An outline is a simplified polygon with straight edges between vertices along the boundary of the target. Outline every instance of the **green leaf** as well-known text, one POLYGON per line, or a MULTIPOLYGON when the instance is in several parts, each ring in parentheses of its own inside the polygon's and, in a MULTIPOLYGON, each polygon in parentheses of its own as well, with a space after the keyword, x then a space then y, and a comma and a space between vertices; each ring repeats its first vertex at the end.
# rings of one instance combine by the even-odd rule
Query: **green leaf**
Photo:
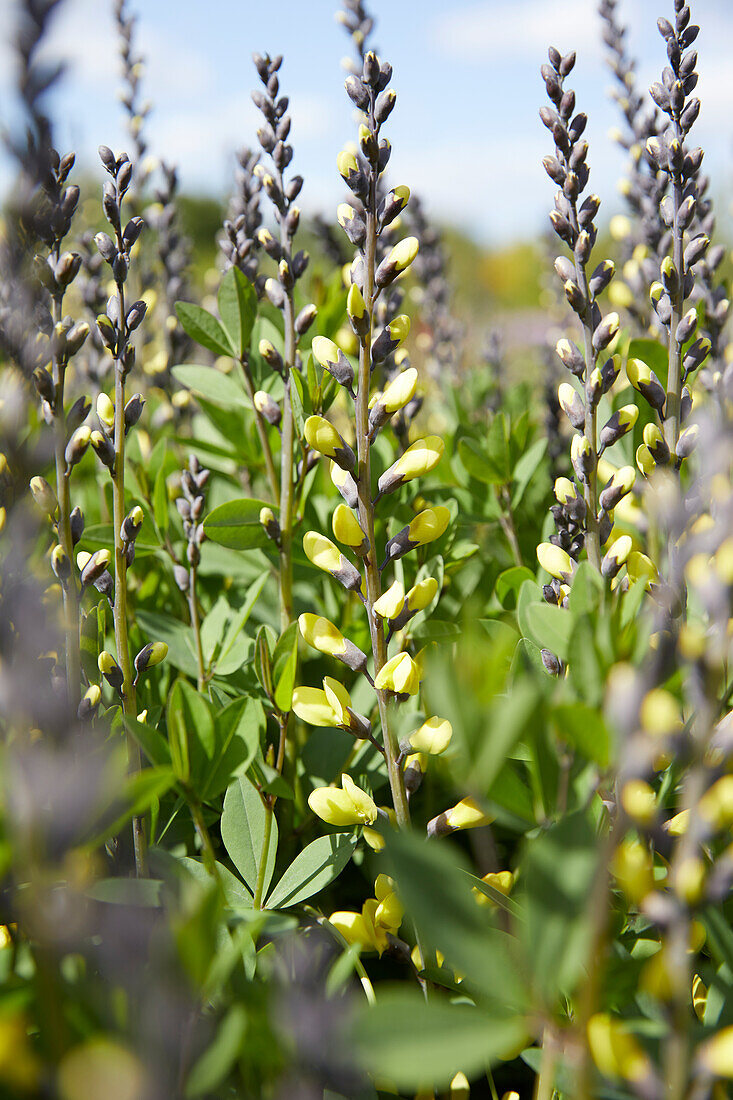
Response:
POLYGON ((525 623, 530 639, 542 648, 547 648, 557 655, 563 660, 567 660, 568 650, 573 624, 573 620, 569 611, 552 605, 537 602, 528 604, 525 609, 525 623))
MULTIPOLYGON (((224 668, 225 660, 233 646, 239 639, 255 605, 270 574, 269 570, 265 570, 256 578, 248 588, 241 608, 234 616, 223 639, 219 656, 217 660, 217 670, 220 675, 226 675, 224 668)), ((228 669, 229 673, 236 669, 228 669)))
POLYGON ((169 525, 169 501, 168 496, 165 466, 161 466, 155 478, 153 497, 153 512, 156 524, 163 535, 167 532, 169 525))
POLYGON ((132 879, 119 877, 98 880, 86 891, 86 895, 96 901, 114 904, 147 908, 157 908, 162 904, 161 897, 163 882, 151 879, 132 879))
MULTIPOLYGON (((216 868, 227 905, 231 908, 236 910, 240 909, 251 910, 253 901, 252 895, 244 884, 224 865, 216 861, 216 868)), ((205 887, 210 888, 213 882, 212 876, 201 861, 185 856, 180 857, 180 861, 191 875, 205 887)))
POLYGON ((327 836, 320 837, 308 845, 289 866, 273 890, 267 901, 267 908, 288 908, 300 903, 323 889, 340 874, 349 861, 356 845, 356 837, 346 833, 335 833, 327 836))
POLYGON ((469 1078, 481 1072, 494 1060, 512 1055, 527 1034, 527 1027, 521 1017, 488 1013, 466 1004, 453 1004, 434 994, 427 1003, 419 991, 400 986, 380 986, 378 1001, 374 1008, 363 1007, 357 1017, 353 1038, 361 1065, 373 1076, 388 1079, 399 1089, 413 1091, 422 1087, 446 1089, 457 1072, 463 1071, 469 1078))
POLYGON ((201 797, 212 799, 218 796, 236 775, 243 774, 256 756, 266 724, 265 713, 259 700, 251 698, 237 699, 222 710, 215 718, 215 734, 217 749, 216 758, 211 768, 201 783, 201 797))
POLYGON ((241 498, 226 502, 213 509, 204 520, 204 528, 208 538, 224 546, 238 550, 242 550, 265 547, 271 542, 258 518, 262 507, 269 507, 265 501, 247 498, 241 498))
POLYGON ((576 813, 555 824, 544 834, 528 843, 523 864, 522 882, 526 906, 526 948, 530 959, 535 986, 548 998, 549 1006, 560 992, 570 993, 582 976, 590 939, 590 925, 588 910, 599 857, 597 837, 585 813, 576 813))
POLYGON ((178 679, 173 686, 167 706, 167 727, 173 765, 176 776, 182 783, 198 786, 215 754, 214 725, 210 705, 187 680, 178 679))
POLYGON ((521 457, 515 466, 512 475, 514 487, 511 503, 513 510, 518 507, 533 476, 538 470, 547 449, 547 439, 543 437, 535 442, 521 457))
POLYGON ((600 706, 603 697, 605 676, 596 644, 593 621, 589 614, 584 614, 575 622, 568 648, 568 662, 570 679, 579 697, 592 706, 600 706))
POLYGON ((217 296, 217 304, 222 324, 238 358, 246 351, 249 345, 257 312, 257 298, 254 288, 238 268, 232 266, 223 277, 217 296))
POLYGON ((171 767, 172 762, 170 746, 163 736, 156 730, 144 723, 132 718, 125 718, 126 726, 152 764, 171 767))
MULTIPOLYGON (((96 606, 92 607, 82 624, 80 634, 80 647, 82 667, 89 683, 96 683, 99 678, 98 659, 100 650, 99 639, 99 615, 104 619, 104 604, 101 600, 96 606)), ((104 648, 103 642, 101 648, 104 648)))
POLYGON ((304 395, 302 378, 294 369, 290 374, 290 391, 292 411, 295 425, 298 436, 302 438, 304 431, 304 395))
POLYGON ((508 606, 507 596, 513 595, 515 600, 522 585, 526 580, 533 581, 535 575, 525 566, 515 566, 501 572, 496 580, 495 589, 497 597, 504 607, 508 606))
POLYGON ((425 841, 413 834, 390 832, 386 838, 388 859, 398 886, 399 895, 407 911, 414 920, 424 946, 433 951, 440 950, 451 967, 464 973, 468 984, 489 1001, 516 1010, 526 1000, 515 955, 516 942, 493 926, 486 910, 476 904, 466 867, 457 850, 444 840, 425 841))
POLYGON ((569 601, 569 609, 574 616, 594 612, 599 607, 604 587, 604 582, 598 571, 587 560, 579 564, 573 577, 569 601))
POLYGON ((573 746, 588 759, 593 761, 603 768, 608 767, 610 760, 610 739, 608 730, 602 716, 596 708, 579 703, 557 705, 552 712, 561 738, 573 746))
POLYGON ((256 676, 267 697, 272 700, 274 691, 273 687, 271 646, 269 637, 270 629, 264 625, 259 628, 256 638, 254 663, 256 676))
POLYGON ((225 408, 238 407, 249 407, 249 403, 240 386, 233 376, 224 373, 215 366, 203 366, 187 364, 173 366, 172 375, 184 386, 207 400, 225 408))
POLYGON ((187 334, 196 342, 214 354, 231 357, 235 350, 220 322, 210 313, 196 304, 185 302, 176 302, 175 308, 178 319, 187 334))
POLYGON ((228 854, 247 885, 254 895, 256 890, 258 874, 263 855, 269 820, 270 838, 264 873, 262 897, 265 897, 273 874, 278 841, 278 829, 274 813, 268 812, 258 791, 246 776, 241 776, 227 789, 221 821, 221 836, 228 854))
POLYGON ((289 625, 279 639, 273 655, 273 662, 274 702, 283 715, 291 710, 293 692, 297 671, 298 625, 295 621, 289 625))
POLYGON ((190 1100, 209 1094, 218 1089, 234 1066, 241 1051, 247 1027, 247 1015, 244 1006, 235 1004, 231 1007, 226 1015, 216 1028, 214 1040, 194 1064, 188 1076, 184 1091, 185 1097, 190 1100))
POLYGON ((457 449, 459 458, 467 473, 473 478, 486 484, 504 484, 505 477, 501 470, 488 456, 472 438, 464 437, 459 440, 457 449))

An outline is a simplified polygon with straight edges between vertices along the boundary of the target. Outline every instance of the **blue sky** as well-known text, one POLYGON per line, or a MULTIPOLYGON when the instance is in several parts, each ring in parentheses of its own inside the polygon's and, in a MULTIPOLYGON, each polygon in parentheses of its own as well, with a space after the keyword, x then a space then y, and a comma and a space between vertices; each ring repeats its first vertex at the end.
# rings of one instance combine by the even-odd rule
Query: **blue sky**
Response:
MULTIPOLYGON (((552 144, 536 113, 545 93, 538 71, 551 41, 564 51, 576 48, 579 60, 572 81, 580 108, 588 111, 592 185, 601 195, 607 213, 620 208, 615 185, 623 166, 623 155, 606 136, 618 117, 607 92, 611 79, 604 65, 596 0, 372 0, 380 53, 393 64, 397 104, 386 131, 393 144, 391 178, 419 192, 436 218, 462 227, 483 241, 501 242, 532 236, 545 225, 553 190, 539 163, 552 144)), ((306 179, 301 201, 304 209, 333 213, 344 192, 334 164, 339 150, 355 133, 340 62, 351 44, 333 16, 339 0, 137 0, 130 7, 139 14, 139 42, 148 62, 143 89, 154 105, 148 132, 151 153, 179 164, 183 186, 198 192, 224 193, 231 176, 233 148, 253 141, 258 117, 248 95, 257 78, 249 56, 253 50, 283 53, 282 86, 292 101, 294 166, 306 179)), ((78 150, 80 162, 97 170, 93 151, 102 142, 118 149, 126 145, 117 98, 119 71, 111 9, 107 0, 63 0, 48 50, 70 64, 51 106, 58 145, 78 150)), ((730 193, 733 137, 729 54, 733 48, 732 0, 693 0, 693 11, 702 28, 699 40, 702 112, 694 134, 704 149, 717 194, 730 193)), ((631 27, 631 43, 645 85, 657 77, 666 56, 654 23, 672 0, 624 0, 621 13, 631 27)), ((0 114, 6 118, 10 67, 7 41, 0 43, 0 114)), ((9 27, 15 0, 0 0, 1 26, 9 27)), ((0 162, 0 187, 8 184, 8 164, 0 162)))

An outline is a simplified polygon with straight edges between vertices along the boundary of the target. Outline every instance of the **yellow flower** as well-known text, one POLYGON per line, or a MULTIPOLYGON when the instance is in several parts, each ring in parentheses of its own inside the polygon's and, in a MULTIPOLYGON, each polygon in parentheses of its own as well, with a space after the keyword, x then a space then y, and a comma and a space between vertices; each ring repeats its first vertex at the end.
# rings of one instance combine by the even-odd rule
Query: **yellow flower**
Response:
POLYGON ((332 518, 332 531, 338 541, 357 550, 368 544, 364 533, 352 510, 345 503, 341 503, 335 508, 332 518))
POLYGON ((542 568, 552 576, 566 582, 572 576, 574 569, 574 564, 567 552, 560 547, 550 543, 540 543, 537 548, 537 558, 542 568))
POLYGON ((434 818, 428 823, 427 830, 429 836, 443 836, 458 830, 468 829, 482 826, 491 823, 493 817, 485 813, 479 806, 474 798, 466 797, 448 810, 434 818))
POLYGON ((410 748, 415 751, 434 755, 438 755, 444 752, 449 746, 452 736, 452 726, 448 720, 437 717, 432 717, 424 722, 420 728, 407 737, 410 748))
POLYGON ((405 594, 403 584, 399 581, 394 581, 392 585, 376 600, 373 606, 374 613, 387 620, 395 618, 403 609, 405 601, 405 594))
POLYGON ((621 1021, 613 1018, 609 1014, 602 1013, 592 1016, 588 1023, 587 1032, 590 1050, 597 1067, 604 1076, 635 1082, 639 1082, 649 1075, 651 1067, 647 1055, 636 1039, 621 1021))
POLYGON ((450 517, 450 512, 448 508, 443 506, 437 506, 433 508, 429 508, 419 513, 409 525, 408 534, 410 542, 424 545, 439 538, 447 528, 450 517))
MULTIPOLYGON (((515 879, 514 873, 507 871, 487 873, 482 877, 482 881, 504 896, 509 896, 513 887, 515 879)), ((480 891, 478 888, 474 887, 473 892, 476 898, 476 902, 481 906, 495 907, 496 903, 487 895, 480 891)))
POLYGON ((406 599, 406 603, 411 613, 416 613, 427 608, 436 595, 438 588, 437 582, 434 577, 429 577, 413 585, 407 594, 406 599))
POLYGON ((429 436, 416 442, 406 450, 400 458, 381 475, 378 482, 378 486, 380 493, 390 492, 406 482, 429 472, 437 465, 444 451, 444 442, 439 436, 429 436))
POLYGON ((344 637, 337 627, 326 618, 310 613, 304 613, 299 616, 298 621, 300 632, 305 641, 313 648, 330 656, 339 657, 345 652, 347 643, 344 637))
POLYGON ((380 397, 379 402, 390 416, 406 405, 413 397, 417 387, 418 371, 411 367, 401 373, 389 383, 380 397))
POLYGON ((375 678, 375 687, 379 690, 388 690, 396 693, 413 695, 417 693, 421 677, 418 667, 408 653, 402 652, 394 656, 384 665, 375 678))
POLYGON ((308 687, 296 687, 293 692, 292 703, 292 709, 299 718, 307 724, 319 727, 339 727, 341 723, 324 690, 308 687))
POLYGON ((357 786, 348 774, 344 773, 342 777, 342 789, 332 786, 313 789, 308 798, 308 803, 313 812, 328 824, 340 826, 365 824, 373 825, 377 817, 377 808, 371 797, 357 786))

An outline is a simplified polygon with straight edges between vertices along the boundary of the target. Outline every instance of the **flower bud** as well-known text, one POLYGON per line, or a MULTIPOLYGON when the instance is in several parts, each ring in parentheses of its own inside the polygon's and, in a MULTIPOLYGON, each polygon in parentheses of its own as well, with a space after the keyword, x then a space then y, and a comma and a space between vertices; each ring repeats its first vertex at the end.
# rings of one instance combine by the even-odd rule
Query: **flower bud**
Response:
POLYGON ((92 684, 86 691, 79 704, 77 711, 77 717, 81 720, 90 720, 95 716, 101 701, 101 691, 98 685, 92 684))
POLYGON ((380 494, 385 494, 393 491, 406 482, 430 472, 439 462, 444 450, 443 440, 437 436, 429 436, 416 442, 404 452, 400 458, 381 475, 378 482, 378 487, 380 494))
POLYGON ((328 538, 314 531, 306 532, 303 541, 304 551, 309 560, 317 567, 330 574, 348 590, 360 591, 362 584, 362 579, 359 573, 328 538))
POLYGON ((55 494, 52 488, 46 479, 41 476, 35 476, 30 481, 30 487, 35 503, 53 519, 58 507, 58 502, 55 494))
POLYGON ((467 797, 448 810, 428 822, 427 831, 428 837, 435 837, 447 835, 455 831, 483 826, 491 823, 493 818, 482 810, 473 798, 467 797))
POLYGON ((340 466, 331 460, 330 467, 330 475, 332 482, 348 505, 352 509, 358 508, 358 492, 356 483, 351 474, 344 470, 340 466))
POLYGON ((355 671, 365 671, 367 664, 367 655, 347 639, 343 635, 334 624, 324 617, 309 613, 299 615, 298 623, 300 632, 305 641, 313 648, 327 655, 334 657, 355 671))
POLYGON ((72 467, 79 462, 84 455, 89 445, 91 437, 91 431, 88 427, 84 426, 76 429, 68 443, 65 450, 65 460, 68 466, 72 467))
POLYGON ((254 393, 253 402, 256 410, 271 426, 278 426, 281 420, 282 413, 279 404, 265 391, 259 390, 254 393))
POLYGON ((134 660, 134 666, 138 677, 145 671, 162 662, 166 657, 168 653, 168 645, 161 641, 156 641, 145 645, 138 653, 134 660))
POLYGON ((353 388, 354 370, 349 360, 332 340, 322 336, 318 336, 313 338, 312 347, 312 352, 319 365, 333 376, 339 384, 350 390, 353 388))
POLYGON ((386 358, 396 350, 408 336, 410 329, 410 320, 407 315, 401 314, 388 323, 381 331, 373 342, 371 351, 373 365, 386 358))
POLYGON ((360 556, 364 556, 369 551, 369 542, 352 510, 344 504, 339 504, 334 511, 332 518, 332 528, 334 535, 338 541, 350 547, 360 556))
POLYGON ((272 510, 269 506, 265 506, 260 510, 259 517, 259 521, 268 537, 278 545, 281 537, 281 530, 280 525, 272 510))
POLYGON ((537 548, 537 557, 541 567, 552 576, 564 582, 569 582, 575 569, 575 564, 565 550, 560 547, 550 543, 540 543, 537 548))
POLYGON ((336 429, 323 416, 313 415, 305 420, 304 431, 305 439, 311 448, 321 454, 332 459, 340 466, 348 472, 353 472, 356 466, 356 461, 354 453, 350 446, 344 441, 336 429))
POLYGON ((392 248, 388 256, 380 263, 375 275, 375 283, 377 287, 384 287, 390 284, 395 278, 409 267, 416 257, 419 250, 419 240, 413 236, 404 239, 392 248))
POLYGON ((405 594, 404 587, 400 581, 395 580, 391 586, 373 603, 373 612, 380 617, 389 620, 394 619, 402 610, 405 604, 405 594))
POLYGON ((104 650, 100 652, 98 659, 98 667, 100 672, 114 690, 120 693, 124 682, 123 674, 120 667, 112 656, 108 651, 104 650))

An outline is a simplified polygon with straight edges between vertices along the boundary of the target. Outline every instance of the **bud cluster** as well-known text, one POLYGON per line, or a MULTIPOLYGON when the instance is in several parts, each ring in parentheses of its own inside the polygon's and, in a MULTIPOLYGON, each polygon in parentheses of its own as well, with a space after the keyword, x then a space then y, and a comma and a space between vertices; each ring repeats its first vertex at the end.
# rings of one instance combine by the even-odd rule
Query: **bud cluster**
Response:
POLYGON ((176 506, 182 520, 184 536, 187 542, 186 555, 188 567, 177 563, 174 568, 175 580, 180 590, 185 593, 189 593, 195 580, 194 571, 200 561, 200 548, 206 537, 203 525, 203 517, 205 509, 205 491, 210 475, 210 470, 201 466, 197 457, 191 453, 188 463, 188 467, 182 471, 181 480, 182 495, 176 499, 176 506))
MULTIPOLYGON (((564 87, 564 81, 575 65, 575 53, 562 56, 555 48, 549 48, 549 63, 542 65, 542 74, 552 107, 541 107, 540 118, 552 134, 556 153, 543 159, 546 172, 559 188, 550 220, 556 235, 570 248, 572 258, 562 255, 555 260, 555 270, 562 283, 566 297, 582 326, 584 346, 581 352, 573 341, 561 338, 556 349, 563 364, 582 385, 581 393, 570 383, 561 384, 558 395, 559 403, 577 434, 572 439, 571 457, 577 483, 582 487, 583 508, 571 499, 557 502, 562 511, 555 517, 559 527, 556 543, 577 555, 584 548, 593 566, 601 568, 601 547, 611 534, 605 507, 599 510, 598 483, 598 459, 600 451, 597 427, 597 412, 602 397, 612 388, 620 367, 612 357, 600 363, 601 354, 613 343, 620 327, 618 313, 602 314, 598 298, 614 278, 615 266, 611 260, 604 260, 591 268, 591 258, 597 235, 595 220, 601 201, 595 194, 582 198, 589 180, 588 143, 582 138, 588 121, 585 113, 575 113, 575 92, 564 87)), ((608 423, 601 432, 609 433, 608 423)))
POLYGON ((700 28, 690 23, 690 7, 681 0, 675 0, 675 25, 663 18, 658 20, 658 28, 666 43, 669 65, 664 68, 661 81, 651 85, 650 96, 670 121, 664 133, 647 141, 646 149, 657 168, 669 177, 670 191, 660 203, 660 217, 669 234, 667 242, 669 253, 661 262, 659 276, 650 289, 651 300, 659 321, 668 333, 669 363, 666 398, 663 405, 651 401, 662 425, 667 446, 679 463, 687 455, 678 451, 681 430, 689 404, 684 386, 690 376, 702 363, 710 351, 710 340, 703 336, 690 343, 697 331, 698 319, 695 309, 685 310, 685 301, 692 295, 695 279, 693 268, 705 256, 710 244, 709 236, 698 229, 699 171, 704 152, 699 148, 687 148, 687 139, 700 111, 700 100, 692 94, 697 84, 697 53, 692 47, 700 28))
POLYGON ((247 148, 241 148, 237 153, 237 167, 235 171, 235 190, 229 201, 227 216, 223 223, 224 235, 220 240, 220 247, 225 258, 225 266, 236 266, 255 287, 260 298, 264 288, 264 277, 258 275, 258 260, 257 253, 259 246, 257 232, 262 223, 260 204, 261 179, 255 170, 259 163, 259 154, 247 148))
POLYGON ((661 118, 656 108, 638 89, 635 63, 628 53, 626 39, 628 29, 620 23, 617 12, 618 0, 601 0, 599 12, 604 24, 603 37, 608 50, 607 63, 618 83, 611 92, 624 118, 626 132, 616 131, 613 137, 628 152, 627 173, 619 186, 632 217, 619 216, 611 222, 612 233, 620 242, 624 261, 621 276, 610 288, 609 296, 616 307, 622 308, 639 323, 644 331, 657 328, 658 324, 649 299, 649 288, 657 276, 659 265, 666 250, 666 230, 659 216, 659 209, 668 186, 667 175, 660 170, 647 149, 647 141, 658 138, 662 128, 661 118))

